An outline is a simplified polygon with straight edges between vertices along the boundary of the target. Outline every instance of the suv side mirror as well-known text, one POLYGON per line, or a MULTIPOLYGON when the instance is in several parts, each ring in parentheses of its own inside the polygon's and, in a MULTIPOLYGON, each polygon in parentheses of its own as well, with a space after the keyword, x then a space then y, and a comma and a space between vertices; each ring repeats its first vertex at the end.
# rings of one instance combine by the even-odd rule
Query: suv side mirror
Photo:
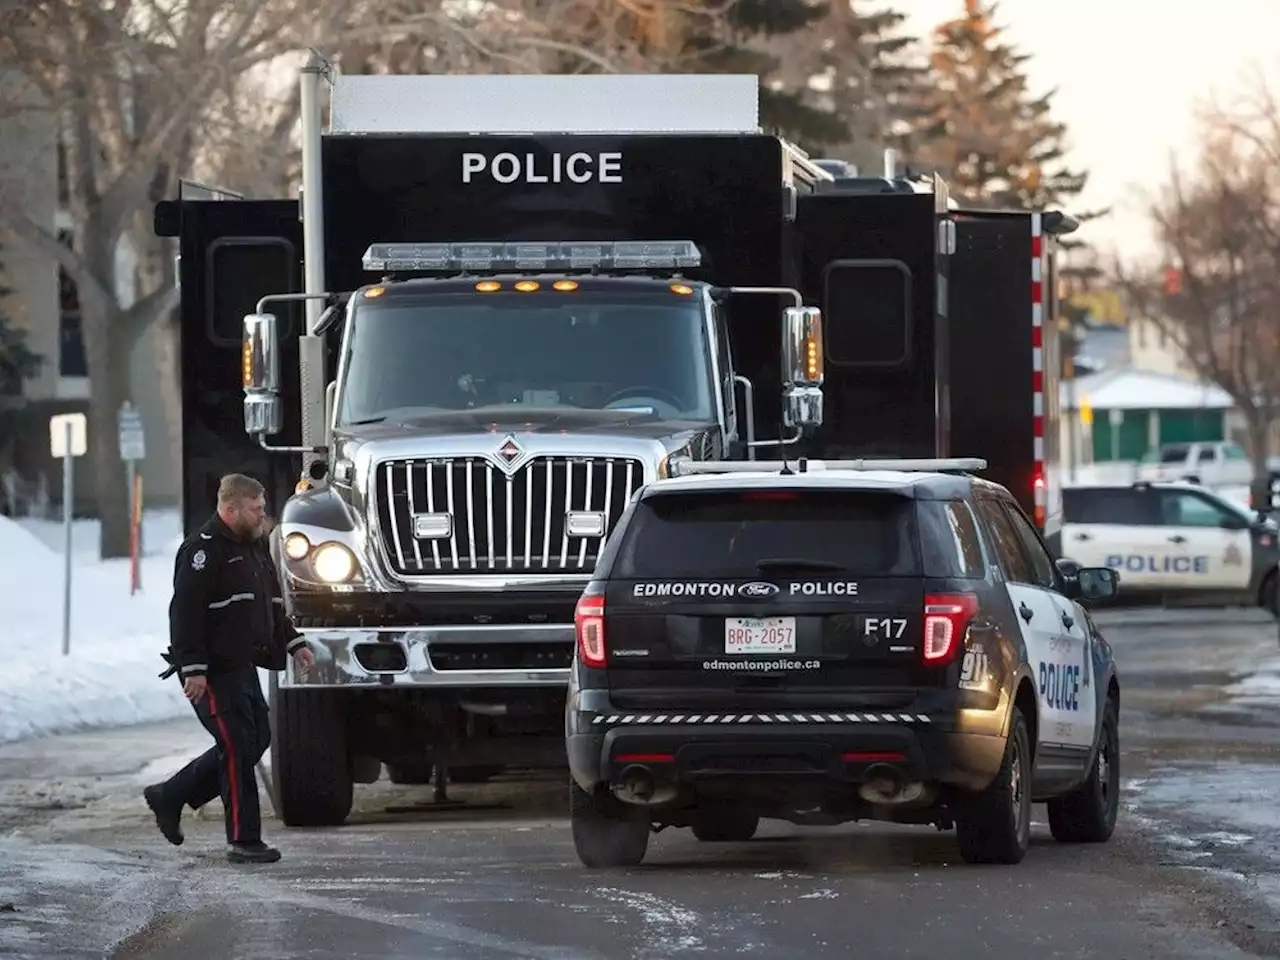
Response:
POLYGON ((1251 523, 1243 517, 1233 514, 1226 514, 1219 520, 1219 526, 1221 529, 1237 531, 1247 529, 1251 526, 1251 523))
POLYGON ((782 320, 783 420, 788 428, 810 428, 820 426, 823 421, 824 348, 821 311, 814 307, 790 307, 785 309, 782 320))
POLYGON ((1104 601, 1113 599, 1119 594, 1120 574, 1112 568, 1104 567, 1079 567, 1074 577, 1067 578, 1067 594, 1070 598, 1085 601, 1104 601))
POLYGON ((243 319, 242 360, 242 383, 245 395, 243 404, 245 432, 251 435, 265 436, 279 433, 282 428, 282 406, 279 394, 278 322, 275 315, 266 313, 247 314, 243 319))

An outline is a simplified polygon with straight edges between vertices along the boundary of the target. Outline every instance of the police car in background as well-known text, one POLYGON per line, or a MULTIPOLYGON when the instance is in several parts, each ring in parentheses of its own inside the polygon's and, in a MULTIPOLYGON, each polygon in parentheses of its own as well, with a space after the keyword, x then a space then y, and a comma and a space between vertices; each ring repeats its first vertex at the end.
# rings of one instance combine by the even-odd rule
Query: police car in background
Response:
POLYGON ((961 854, 969 862, 1018 863, 1029 848, 1031 802, 1047 801, 1052 835, 1063 843, 1107 841, 1118 816, 1120 688, 1112 653, 1082 604, 1115 596, 1118 577, 1109 568, 1059 569, 1033 525, 1007 489, 961 471, 982 469, 984 460, 803 463, 795 470, 759 462, 673 465, 676 471, 703 474, 655 481, 636 493, 599 560, 575 613, 577 642, 566 713, 572 831, 579 858, 588 867, 633 865, 643 860, 651 830, 687 826, 704 841, 747 841, 763 816, 818 826, 864 819, 955 827, 961 854))
POLYGON ((1069 487, 1063 490, 1063 517, 1059 556, 1087 566, 1106 566, 1120 571, 1124 600, 1180 600, 1187 603, 1218 602, 1261 606, 1277 614, 1277 569, 1280 564, 1280 525, 1242 504, 1190 482, 1141 482, 1130 485, 1092 485, 1069 487))

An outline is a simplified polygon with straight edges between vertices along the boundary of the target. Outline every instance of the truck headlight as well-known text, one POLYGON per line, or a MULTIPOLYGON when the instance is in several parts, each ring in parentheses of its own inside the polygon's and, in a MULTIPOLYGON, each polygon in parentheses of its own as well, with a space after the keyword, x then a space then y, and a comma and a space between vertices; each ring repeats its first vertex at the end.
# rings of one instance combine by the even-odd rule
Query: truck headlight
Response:
POLYGON ((297 532, 289 534, 285 539, 283 546, 285 554, 292 560, 299 561, 305 558, 310 550, 310 543, 305 535, 297 532))
POLYGON ((354 556, 347 548, 336 542, 330 542, 321 545, 315 552, 312 559, 312 566, 318 578, 327 583, 335 584, 347 581, 355 573, 356 563, 354 556))

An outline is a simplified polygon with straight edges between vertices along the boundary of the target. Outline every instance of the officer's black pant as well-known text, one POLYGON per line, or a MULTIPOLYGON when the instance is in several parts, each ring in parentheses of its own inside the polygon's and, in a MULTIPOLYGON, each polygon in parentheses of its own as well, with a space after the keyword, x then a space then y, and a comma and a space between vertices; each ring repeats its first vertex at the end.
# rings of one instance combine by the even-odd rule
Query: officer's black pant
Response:
POLYGON ((256 669, 250 668, 246 671, 209 677, 206 693, 194 706, 197 716, 215 740, 215 745, 175 774, 162 786, 167 801, 199 808, 220 795, 224 804, 228 842, 255 842, 261 840, 261 819, 255 767, 270 744, 269 714, 256 669))

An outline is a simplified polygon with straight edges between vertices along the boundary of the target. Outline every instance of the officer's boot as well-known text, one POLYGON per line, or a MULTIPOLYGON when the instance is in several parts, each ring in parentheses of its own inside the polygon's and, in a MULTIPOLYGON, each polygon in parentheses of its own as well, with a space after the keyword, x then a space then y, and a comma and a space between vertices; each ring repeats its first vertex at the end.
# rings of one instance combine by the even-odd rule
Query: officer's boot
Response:
POLYGON ((184 836, 180 825, 182 809, 182 803, 175 805, 167 799, 162 784, 153 784, 143 789, 144 799, 154 815, 158 827, 166 839, 173 845, 181 845, 184 841, 184 836))
POLYGON ((231 863, 272 863, 280 860, 281 854, 279 850, 260 841, 234 842, 228 845, 227 858, 231 863))

